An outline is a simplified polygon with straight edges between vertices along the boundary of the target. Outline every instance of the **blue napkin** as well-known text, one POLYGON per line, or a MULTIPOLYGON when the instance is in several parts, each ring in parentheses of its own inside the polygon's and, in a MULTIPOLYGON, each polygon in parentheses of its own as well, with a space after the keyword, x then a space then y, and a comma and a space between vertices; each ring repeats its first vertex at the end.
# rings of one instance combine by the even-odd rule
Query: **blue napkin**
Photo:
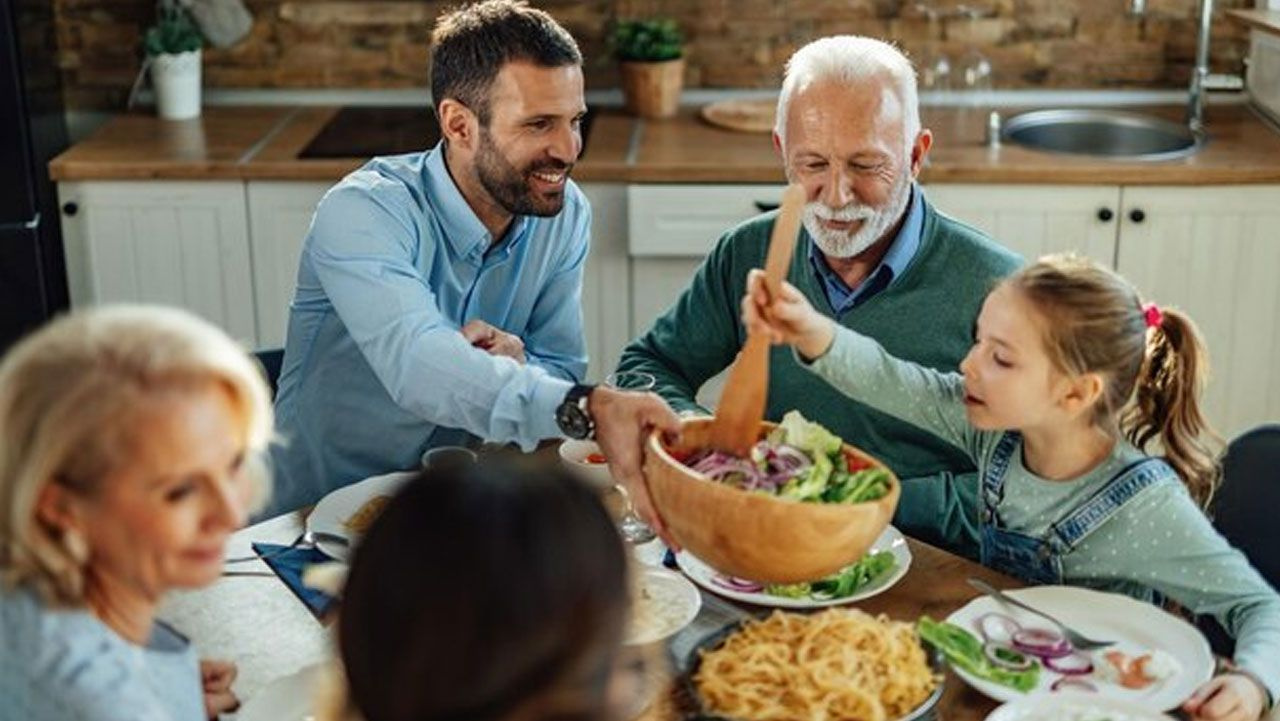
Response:
POLYGON ((324 620, 330 610, 334 608, 337 599, 327 594, 304 585, 302 579, 303 572, 308 566, 333 560, 317 549, 305 547, 292 547, 266 543, 253 543, 252 548, 311 612, 317 619, 324 620))

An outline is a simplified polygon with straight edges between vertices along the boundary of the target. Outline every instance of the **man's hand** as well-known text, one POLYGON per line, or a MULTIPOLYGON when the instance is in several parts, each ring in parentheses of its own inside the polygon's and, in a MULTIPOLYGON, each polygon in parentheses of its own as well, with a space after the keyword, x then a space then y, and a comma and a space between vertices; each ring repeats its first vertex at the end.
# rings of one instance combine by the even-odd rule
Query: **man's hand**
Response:
POLYGON ((603 453, 608 458, 612 475, 626 488, 636 513, 649 524, 669 547, 678 550, 679 546, 670 535, 652 502, 642 470, 644 442, 652 429, 670 433, 678 433, 680 426, 679 418, 657 394, 622 391, 598 385, 588 398, 588 409, 595 423, 595 435, 603 453))
POLYGON ((1266 705, 1267 694, 1253 678, 1245 674, 1229 672, 1214 678, 1203 685, 1183 704, 1182 709, 1199 721, 1258 721, 1266 705))
POLYGON ((237 675, 237 669, 234 663, 209 659, 202 659, 199 664, 206 712, 206 716, 211 719, 217 718, 220 714, 232 711, 239 707, 239 700, 231 690, 231 686, 237 675))
POLYGON ((526 363, 523 341, 517 336, 501 330, 484 321, 477 319, 469 322, 461 328, 461 333, 470 344, 493 355, 510 357, 522 364, 526 363))

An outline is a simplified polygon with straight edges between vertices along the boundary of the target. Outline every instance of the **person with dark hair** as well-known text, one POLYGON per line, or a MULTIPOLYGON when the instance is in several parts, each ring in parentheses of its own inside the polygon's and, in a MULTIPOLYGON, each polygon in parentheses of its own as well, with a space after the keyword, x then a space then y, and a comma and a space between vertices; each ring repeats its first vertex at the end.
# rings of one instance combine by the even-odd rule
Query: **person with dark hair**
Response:
POLYGON ((412 467, 426 448, 481 439, 530 447, 551 436, 587 437, 595 431, 618 476, 631 490, 639 512, 652 516, 640 471, 641 439, 651 426, 674 431, 678 420, 659 397, 582 385, 587 363, 582 325, 581 286, 591 222, 589 203, 569 177, 581 149, 580 123, 585 111, 581 55, 572 37, 547 14, 515 0, 486 0, 441 16, 433 34, 431 85, 443 140, 429 151, 374 159, 330 189, 319 204, 302 251, 276 405, 279 429, 288 442, 272 452, 277 487, 265 516, 315 502, 328 491, 375 474, 412 467))
POLYGON ((629 604, 625 548, 596 494, 559 468, 507 462, 484 463, 425 471, 393 498, 356 551, 338 621, 338 642, 345 683, 325 703, 330 721, 537 720, 597 720, 609 717, 609 684, 620 652, 629 604))

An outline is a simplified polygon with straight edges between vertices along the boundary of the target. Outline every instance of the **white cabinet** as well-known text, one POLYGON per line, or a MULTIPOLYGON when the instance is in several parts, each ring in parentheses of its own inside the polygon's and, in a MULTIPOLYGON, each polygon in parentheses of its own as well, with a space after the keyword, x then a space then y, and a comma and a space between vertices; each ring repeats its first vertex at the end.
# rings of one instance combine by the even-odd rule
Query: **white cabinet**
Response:
POLYGON ((981 230, 1030 261, 1050 253, 1072 251, 1092 258, 1109 267, 1115 266, 1120 198, 1120 189, 1115 186, 1056 186, 938 184, 925 187, 926 197, 939 211, 981 230))
POLYGON ((777 205, 784 187, 775 185, 633 185, 628 188, 627 210, 632 271, 631 328, 633 336, 647 331, 655 319, 671 306, 690 282, 695 271, 722 235, 735 226, 777 205))
POLYGON ((630 315, 631 282, 627 249, 627 191, 625 185, 613 183, 587 183, 579 186, 592 205, 591 247, 584 272, 582 301, 586 342, 589 359, 588 378, 599 383, 616 367, 621 351, 632 337, 630 315))
POLYGON ((85 181, 60 183, 58 192, 64 211, 62 222, 72 303, 79 306, 111 302, 158 303, 185 307, 218 324, 235 338, 252 346, 257 340, 244 184, 239 181, 85 181))
POLYGON ((1280 264, 1280 186, 1243 186, 1235 187, 1124 187, 1118 268, 1149 301, 1183 310, 1198 324, 1210 352, 1211 377, 1206 392, 1206 415, 1219 432, 1228 439, 1255 425, 1280 420, 1280 264))
POLYGON ((248 181, 247 186, 254 287, 259 348, 283 347, 286 335, 289 306, 294 294, 301 250, 318 202, 334 183, 330 182, 266 181, 248 181))

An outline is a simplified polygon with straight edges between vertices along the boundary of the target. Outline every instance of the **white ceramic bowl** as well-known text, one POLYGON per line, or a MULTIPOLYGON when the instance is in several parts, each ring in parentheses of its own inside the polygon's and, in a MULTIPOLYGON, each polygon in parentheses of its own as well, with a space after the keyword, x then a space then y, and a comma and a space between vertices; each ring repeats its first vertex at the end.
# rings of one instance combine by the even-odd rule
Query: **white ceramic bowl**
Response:
POLYGON ((569 439, 564 441, 559 447, 558 452, 563 463, 577 476, 598 490, 604 491, 612 489, 615 483, 607 463, 591 463, 587 461, 587 457, 592 454, 600 454, 600 448, 594 441, 569 439))

